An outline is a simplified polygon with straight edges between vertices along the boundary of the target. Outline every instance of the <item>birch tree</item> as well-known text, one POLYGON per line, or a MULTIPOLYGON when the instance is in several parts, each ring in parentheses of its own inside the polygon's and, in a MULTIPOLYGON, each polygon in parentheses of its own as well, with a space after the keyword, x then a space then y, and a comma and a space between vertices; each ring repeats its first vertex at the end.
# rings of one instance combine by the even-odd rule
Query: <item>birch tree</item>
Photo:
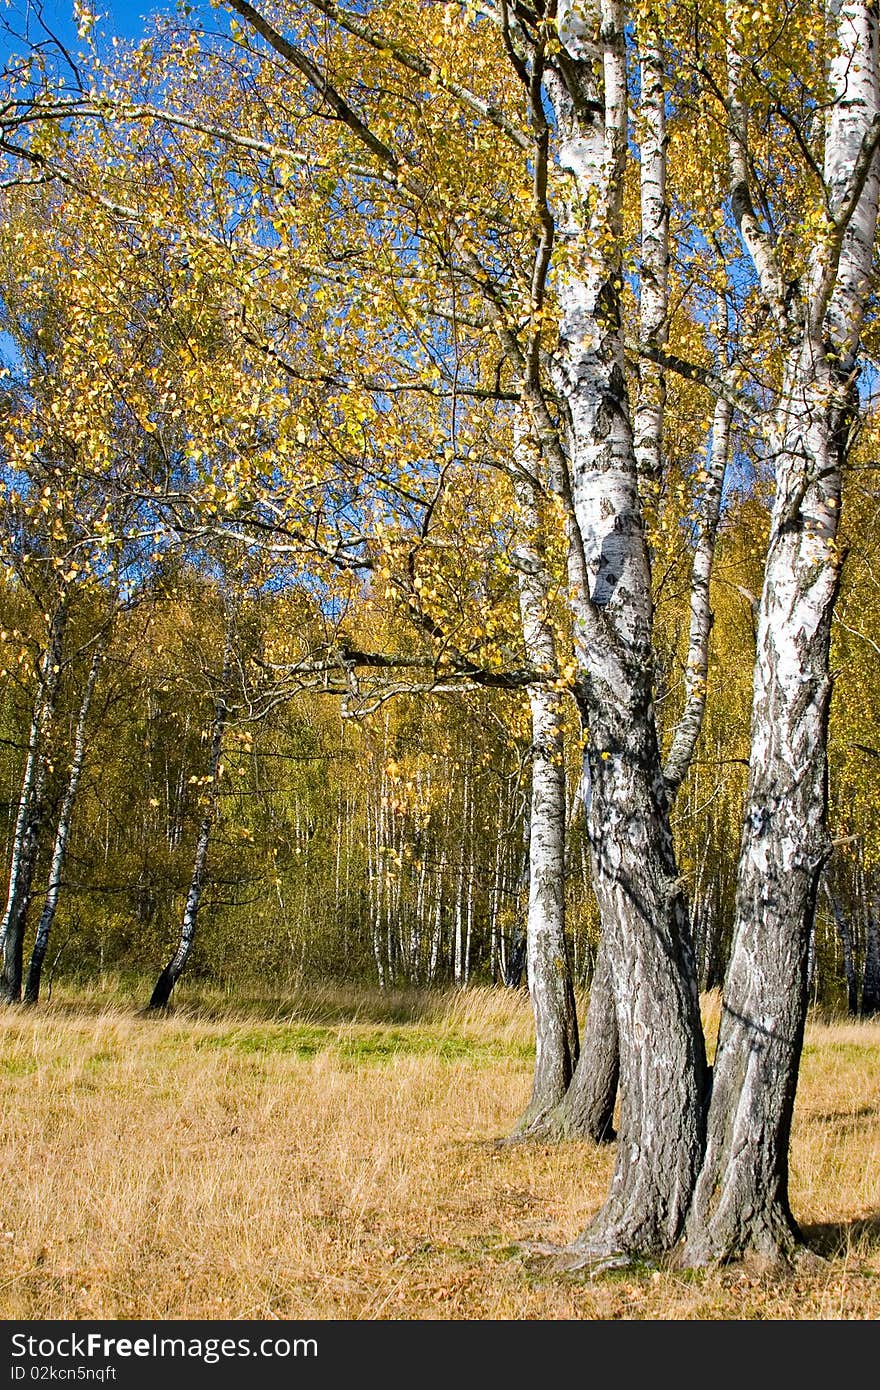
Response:
POLYGON ((573 984, 565 932, 565 856, 566 812, 563 693, 558 687, 559 661, 553 627, 552 596, 539 496, 532 480, 540 471, 540 456, 525 437, 516 441, 523 474, 515 483, 521 539, 515 551, 524 649, 533 665, 546 673, 545 682, 529 686, 532 741, 532 776, 529 824, 529 896, 526 939, 528 982, 535 1019, 535 1067, 530 1102, 513 1133, 520 1136, 545 1129, 547 1116, 566 1094, 577 1062, 579 1042, 573 984))
POLYGON ((217 683, 211 728, 208 768, 200 782, 204 785, 200 801, 202 809, 198 827, 191 877, 184 907, 178 944, 172 956, 160 974, 150 997, 148 1008, 153 1010, 167 1007, 172 992, 187 964, 195 943, 198 915, 201 906, 211 834, 217 814, 223 768, 222 764, 223 742, 230 716, 230 690, 233 660, 232 643, 232 619, 227 618, 222 670, 217 683))
POLYGON ((5 909, 0 927, 3 966, 0 995, 7 1003, 17 1002, 21 995, 25 928, 45 811, 45 792, 50 734, 55 715, 62 662, 62 644, 68 609, 69 594, 62 594, 49 622, 47 638, 36 672, 36 690, 14 830, 5 909))
MULTIPOLYGON (((570 599, 576 658, 572 686, 589 739, 590 794, 588 820, 594 875, 610 960, 621 1051, 621 1139, 610 1201, 580 1246, 578 1256, 667 1247, 678 1235, 701 1151, 704 1060, 687 916, 678 884, 652 699, 650 570, 626 390, 620 317, 620 241, 627 112, 624 12, 617 3, 586 14, 569 6, 555 14, 493 10, 492 75, 518 98, 527 126, 519 125, 508 100, 489 101, 401 38, 331 4, 316 6, 348 45, 323 58, 309 51, 308 33, 280 29, 244 0, 230 6, 289 73, 305 80, 309 100, 332 112, 360 148, 368 178, 387 201, 393 188, 410 227, 413 207, 433 230, 419 242, 439 250, 443 272, 457 277, 491 331, 568 526, 570 599), (507 274, 497 275, 492 250, 469 234, 449 242, 449 198, 465 191, 456 181, 480 165, 443 166, 444 184, 424 180, 412 155, 397 147, 387 112, 367 110, 347 89, 352 44, 374 64, 390 63, 410 81, 425 82, 503 135, 509 149, 527 157, 528 258, 507 274), (545 356, 551 263, 559 325, 551 384, 545 356), (651 997, 631 987, 636 977, 654 981, 651 997), (528 286, 524 327, 515 284, 528 286), (655 1044, 649 1057, 642 1043, 649 1035, 655 1044)), ((469 38, 466 17, 450 10, 452 47, 469 38)))
POLYGON ((860 0, 832 4, 826 14, 829 59, 823 154, 811 164, 823 205, 799 277, 786 282, 782 249, 758 212, 751 151, 755 143, 749 58, 756 35, 746 31, 745 9, 731 0, 726 9, 727 63, 726 105, 732 206, 767 309, 780 336, 781 386, 766 433, 776 486, 758 620, 750 766, 740 863, 733 951, 727 974, 709 1121, 708 1145, 689 1220, 685 1258, 693 1264, 754 1251, 773 1260, 790 1256, 799 1237, 788 1199, 788 1155, 791 1121, 806 1014, 808 953, 819 880, 828 856, 826 734, 831 683, 828 662, 831 618, 839 575, 838 524, 848 433, 858 408, 855 389, 859 343, 869 283, 880 180, 876 151, 880 136, 876 11, 860 0))
MULTIPOLYGON (((655 514, 665 467, 664 433, 666 398, 666 375, 661 352, 669 337, 669 208, 667 200, 666 62, 658 27, 659 19, 651 8, 638 10, 637 59, 640 81, 640 212, 639 349, 638 392, 634 415, 634 446, 643 501, 648 514, 655 514)), ((729 396, 718 399, 710 428, 707 463, 697 471, 694 548, 689 592, 690 622, 685 667, 685 700, 662 770, 668 797, 673 799, 687 772, 699 737, 706 700, 711 609, 710 584, 724 478, 731 447, 732 404, 729 396)), ((544 1136, 555 1133, 603 1142, 615 1136, 612 1125, 619 1076, 618 1035, 612 1001, 607 994, 610 984, 605 944, 601 942, 592 984, 583 1050, 570 1090, 543 1125, 544 1136)), ((589 765, 584 772, 589 797, 589 765)))
POLYGON ((50 862, 48 881, 29 961, 23 996, 25 1004, 34 1004, 38 1001, 43 967, 56 914, 71 831, 71 825, 87 751, 87 725, 98 677, 104 658, 108 635, 106 631, 98 633, 82 693, 75 729, 68 776, 58 815, 56 830, 50 862))

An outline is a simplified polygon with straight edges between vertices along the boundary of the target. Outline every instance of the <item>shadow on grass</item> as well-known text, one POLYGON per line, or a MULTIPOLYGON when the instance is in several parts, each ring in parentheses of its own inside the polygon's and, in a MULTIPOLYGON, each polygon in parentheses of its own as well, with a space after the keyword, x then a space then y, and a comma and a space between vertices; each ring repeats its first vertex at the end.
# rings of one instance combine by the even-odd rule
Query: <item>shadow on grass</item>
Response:
POLYGON ((243 991, 230 995, 219 995, 194 989, 184 992, 163 1010, 144 1011, 149 1017, 224 1023, 298 1023, 334 1026, 349 1024, 401 1025, 433 1022, 449 1012, 450 991, 412 989, 387 991, 361 986, 304 986, 287 992, 265 995, 243 991))
POLYGON ((812 1250, 828 1259, 840 1259, 857 1248, 860 1255, 872 1254, 880 1249, 880 1213, 874 1213, 869 1217, 842 1223, 824 1223, 802 1226, 801 1230, 805 1240, 812 1250))
MULTIPOLYGON (((264 989, 243 987, 234 990, 200 985, 197 981, 181 982, 167 1006, 153 1010, 146 1006, 154 981, 150 978, 106 978, 100 982, 66 982, 38 1007, 69 1017, 93 1016, 97 1013, 128 1013, 159 1024, 166 1020, 248 1026, 255 1024, 293 1024, 335 1027, 351 1024, 386 1026, 438 1023, 449 1018, 451 1004, 465 993, 450 988, 409 987, 381 990, 377 986, 343 982, 295 981, 264 989)), ((502 985, 485 985, 467 990, 467 999, 473 1003, 477 995, 483 996, 490 1013, 530 1013, 527 991, 511 991, 502 985)))
POLYGON ((866 1105, 854 1110, 846 1109, 810 1112, 808 1117, 811 1122, 838 1126, 842 1124, 855 1127, 874 1119, 878 1114, 878 1107, 866 1105))

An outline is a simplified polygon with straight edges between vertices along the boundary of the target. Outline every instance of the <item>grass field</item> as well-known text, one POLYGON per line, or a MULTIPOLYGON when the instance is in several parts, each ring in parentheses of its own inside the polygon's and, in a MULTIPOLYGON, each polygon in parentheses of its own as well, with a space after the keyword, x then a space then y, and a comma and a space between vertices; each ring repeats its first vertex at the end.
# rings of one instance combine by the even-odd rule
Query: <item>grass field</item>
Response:
POLYGON ((499 989, 440 995, 385 995, 339 990, 231 1003, 182 990, 172 1014, 146 1019, 116 991, 56 995, 36 1011, 9 1010, 0 1017, 3 1110, 0 1146, 0 1315, 4 1318, 343 1318, 348 1319, 877 1318, 880 1310, 880 1024, 811 1021, 802 1071, 792 1155, 792 1203, 815 1248, 825 1257, 786 1277, 741 1267, 688 1275, 664 1267, 620 1271, 592 1279, 557 1275, 518 1248, 521 1241, 565 1242, 575 1236, 603 1198, 614 1154, 578 1142, 556 1146, 499 1144, 528 1098, 531 1073, 531 1019, 527 995, 499 989))

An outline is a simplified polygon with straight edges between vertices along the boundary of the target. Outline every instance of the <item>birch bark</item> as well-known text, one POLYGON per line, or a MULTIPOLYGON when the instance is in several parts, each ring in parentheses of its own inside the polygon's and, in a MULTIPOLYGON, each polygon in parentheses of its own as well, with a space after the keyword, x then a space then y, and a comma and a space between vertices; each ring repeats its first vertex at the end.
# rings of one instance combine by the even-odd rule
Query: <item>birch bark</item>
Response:
POLYGON ((831 850, 826 826, 830 624, 840 568, 837 534, 848 429, 856 409, 853 374, 869 281, 880 181, 876 151, 879 109, 876 9, 864 0, 832 0, 826 15, 836 40, 829 71, 832 98, 826 119, 824 173, 833 229, 815 244, 807 283, 790 309, 779 298, 780 274, 766 236, 752 220, 745 147, 749 115, 742 96, 735 28, 731 28, 731 159, 734 205, 743 215, 743 233, 768 304, 790 343, 779 400, 767 440, 775 465, 776 489, 758 622, 749 776, 739 869, 733 948, 725 985, 706 1152, 688 1225, 684 1260, 693 1266, 753 1252, 774 1262, 791 1259, 801 1238, 788 1199, 788 1148, 808 996, 808 964, 819 878, 831 850))
POLYGON ((865 931, 865 955, 860 1006, 861 1015, 867 1017, 880 1013, 880 926, 878 926, 878 903, 876 898, 867 905, 865 931))
POLYGON ((29 734, 28 747, 15 825, 6 905, 0 929, 0 951, 2 955, 2 976, 0 980, 0 998, 9 1003, 18 1002, 21 994, 24 934, 39 841, 44 814, 44 791, 46 772, 46 739, 54 717, 61 671, 63 637, 68 614, 68 599, 63 597, 52 614, 46 647, 38 669, 38 687, 29 734))
MULTIPOLYGON (((666 124, 663 51, 659 32, 653 23, 643 21, 644 32, 639 34, 640 102, 640 192, 641 238, 639 305, 641 342, 645 345, 661 348, 668 340, 668 322, 669 212, 666 188, 666 124)), ((663 432, 666 398, 665 373, 659 365, 646 358, 639 370, 639 397, 634 420, 634 448, 645 493, 657 493, 663 470, 663 432)))
POLYGON ((215 820, 219 796, 223 740, 229 717, 228 695, 232 661, 231 632, 228 632, 220 685, 215 703, 205 805, 198 832, 191 879, 184 910, 177 949, 157 980, 147 1008, 152 1010, 166 1007, 175 986, 189 961, 195 941, 197 920, 203 891, 206 863, 212 828, 215 820))
POLYGON ((24 992, 24 1003, 33 1004, 38 1001, 43 965, 57 909, 72 820, 86 755, 86 727, 97 681, 106 648, 106 638, 102 635, 96 646, 83 691, 75 732, 68 781, 59 813, 47 888, 30 958, 24 992))
MULTIPOLYGON (((538 459, 529 451, 515 485, 521 537, 514 554, 519 588, 519 602, 524 645, 529 663, 547 672, 547 684, 530 686, 529 695, 532 729, 532 781, 529 829, 529 893, 527 935, 528 981, 535 1022, 536 1056, 532 1092, 528 1107, 515 1126, 514 1134, 522 1137, 541 1127, 550 1111, 562 1100, 571 1079, 578 1056, 578 1032, 574 992, 565 936, 565 874, 564 870, 566 807, 562 693, 553 686, 559 665, 551 615, 551 596, 539 506, 530 477, 534 477, 538 459)), ((528 450, 525 436, 516 443, 521 456, 528 450)))
POLYGON ((617 1156, 608 1202, 566 1253, 569 1266, 624 1254, 668 1249, 679 1235, 702 1153, 704 1056, 689 925, 676 868, 652 700, 650 566, 639 494, 638 471, 625 386, 620 325, 620 220, 627 123, 623 6, 611 0, 590 17, 581 5, 560 5, 559 28, 569 60, 549 72, 546 83, 555 111, 559 162, 570 174, 572 190, 559 236, 565 243, 559 277, 561 327, 553 374, 568 420, 572 530, 583 555, 586 584, 574 598, 575 644, 581 675, 576 689, 583 727, 589 731, 588 769, 591 789, 586 821, 619 1037, 621 1102, 617 1156), (601 71, 592 56, 600 39, 601 71))

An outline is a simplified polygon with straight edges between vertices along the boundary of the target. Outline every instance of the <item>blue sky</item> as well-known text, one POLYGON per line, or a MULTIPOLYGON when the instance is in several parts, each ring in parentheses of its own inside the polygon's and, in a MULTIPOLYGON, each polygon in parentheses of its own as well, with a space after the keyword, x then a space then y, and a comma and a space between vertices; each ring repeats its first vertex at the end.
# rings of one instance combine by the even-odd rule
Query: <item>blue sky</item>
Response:
MULTIPOLYGON (((99 13, 108 15, 106 26, 108 31, 127 37, 139 37, 143 30, 143 15, 160 10, 173 8, 173 0, 168 0, 167 4, 153 3, 149 0, 99 0, 95 7, 99 13)), ((44 0, 44 12, 49 19, 61 19, 68 27, 69 31, 72 27, 72 0, 44 0)))
MULTIPOLYGON (((175 0, 96 0, 95 9, 106 18, 101 26, 107 33, 137 39, 144 31, 144 16, 151 13, 174 10, 175 0)), ((42 0, 42 10, 46 22, 64 43, 76 47, 77 38, 73 17, 73 0, 42 0)), ((8 8, 0 3, 0 18, 21 33, 24 29, 28 0, 11 0, 8 8)), ((16 45, 10 36, 0 32, 0 57, 16 45)), ((31 18, 31 37, 38 37, 39 27, 31 18)))

